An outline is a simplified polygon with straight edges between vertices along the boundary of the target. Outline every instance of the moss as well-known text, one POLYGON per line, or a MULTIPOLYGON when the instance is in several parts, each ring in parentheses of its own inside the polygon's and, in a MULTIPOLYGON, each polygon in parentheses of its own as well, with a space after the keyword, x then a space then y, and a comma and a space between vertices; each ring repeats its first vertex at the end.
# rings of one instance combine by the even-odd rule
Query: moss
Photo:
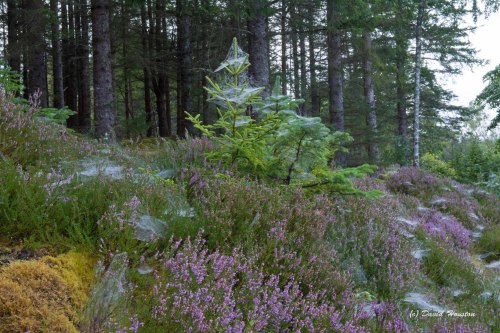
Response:
POLYGON ((70 253, 63 254, 56 257, 47 256, 41 259, 45 263, 57 271, 64 280, 70 289, 72 300, 78 308, 82 307, 85 303, 88 295, 90 291, 90 287, 92 283, 93 276, 93 272, 92 268, 96 261, 83 253, 73 252, 68 252, 70 253))
POLYGON ((83 254, 69 253, 56 257, 45 257, 39 260, 23 261, 14 262, 0 269, 0 332, 77 332, 75 324, 78 320, 77 314, 83 305, 90 287, 93 261, 83 254))

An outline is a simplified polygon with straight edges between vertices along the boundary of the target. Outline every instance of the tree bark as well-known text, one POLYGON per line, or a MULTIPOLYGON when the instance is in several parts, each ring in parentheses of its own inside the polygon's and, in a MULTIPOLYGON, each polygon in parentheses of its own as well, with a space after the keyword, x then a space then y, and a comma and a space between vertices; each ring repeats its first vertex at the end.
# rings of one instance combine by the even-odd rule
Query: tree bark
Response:
POLYGON ((280 21, 281 29, 281 85, 281 91, 283 95, 287 95, 287 64, 288 60, 287 55, 287 30, 286 26, 287 22, 287 9, 286 0, 282 0, 281 5, 282 6, 281 11, 280 21))
POLYGON ((128 50, 128 46, 126 42, 128 35, 129 14, 128 10, 126 6, 125 0, 122 0, 121 7, 122 14, 121 12, 122 53, 124 95, 125 119, 127 126, 126 125, 127 134, 126 132, 127 137, 130 137, 129 128, 129 124, 130 120, 134 118, 134 113, 132 107, 133 107, 129 68, 128 50))
MULTIPOLYGON (((307 83, 306 60, 305 33, 301 32, 298 37, 299 37, 300 53, 300 98, 305 98, 307 94, 307 83)), ((302 115, 308 115, 308 111, 306 107, 306 103, 302 103, 300 107, 302 115)))
POLYGON ((62 57, 62 49, 60 36, 58 8, 58 0, 50 0, 50 9, 54 17, 54 18, 51 24, 52 53, 53 69, 53 95, 54 93, 53 106, 59 109, 64 107, 64 91, 63 80, 62 57))
POLYGON ((96 127, 96 134, 101 138, 108 136, 113 140, 115 139, 115 132, 116 118, 113 106, 114 100, 112 77, 113 77, 112 70, 111 47, 110 38, 110 12, 111 0, 92 0, 91 5, 92 19, 93 53, 94 85, 94 107, 96 127))
POLYGON ((337 131, 344 131, 344 120, 343 85, 343 78, 341 64, 342 60, 341 55, 341 39, 340 32, 337 26, 338 15, 337 2, 336 0, 328 0, 327 5, 327 18, 328 24, 327 39, 328 61, 328 72, 329 94, 329 106, 330 120, 337 131))
MULTIPOLYGON (((78 95, 77 74, 76 49, 75 26, 74 21, 75 15, 72 1, 62 0, 61 5, 62 33, 63 66, 64 99, 67 106, 73 111, 78 112, 78 95)), ((67 119, 67 126, 76 130, 79 126, 79 116, 78 113, 67 119)))
POLYGON ((153 135, 152 113, 151 94, 151 76, 149 62, 150 64, 150 46, 147 25, 146 9, 147 3, 145 2, 141 7, 141 42, 143 49, 143 72, 144 94, 144 107, 146 116, 147 130, 147 137, 152 137, 153 135))
MULTIPOLYGON (((407 38, 404 29, 404 22, 398 22, 395 33, 396 55, 396 97, 397 99, 396 104, 398 140, 396 148, 402 155, 402 161, 399 163, 406 164, 409 158, 408 153, 408 118, 407 113, 406 68, 408 45, 407 38)), ((403 4, 401 0, 399 0, 397 4, 397 10, 396 15, 401 18, 403 17, 403 4)))
POLYGON ((19 25, 19 13, 18 15, 19 8, 17 5, 17 1, 11 0, 7 0, 7 24, 8 34, 7 38, 8 42, 7 48, 8 64, 11 69, 17 72, 21 72, 21 57, 22 51, 19 44, 20 33, 21 33, 19 25))
POLYGON ((191 72, 192 68, 191 59, 191 42, 190 38, 191 28, 191 18, 185 0, 177 0, 177 10, 178 44, 179 76, 180 74, 179 81, 178 94, 180 94, 180 105, 177 110, 177 137, 185 137, 189 123, 186 121, 185 112, 193 113, 191 92, 192 88, 192 76, 191 72))
POLYGON ((373 80, 372 75, 373 68, 372 67, 372 39, 370 31, 364 31, 364 42, 365 46, 363 62, 364 93, 368 111, 366 119, 369 131, 368 138, 367 150, 370 163, 378 164, 379 158, 379 150, 376 142, 377 130, 377 125, 376 104, 373 80))
POLYGON ((148 15, 150 22, 150 28, 154 33, 150 42, 152 46, 154 39, 155 51, 154 55, 155 65, 155 75, 152 76, 153 89, 155 93, 158 119, 158 133, 160 137, 167 137, 171 135, 170 108, 170 96, 169 81, 166 73, 166 69, 168 65, 168 56, 166 46, 166 32, 162 31, 162 29, 164 18, 164 12, 161 1, 157 0, 155 7, 155 16, 153 20, 153 11, 148 1, 148 15))
POLYGON ((413 140, 413 165, 418 168, 420 165, 420 154, 419 150, 420 138, 420 94, 421 64, 422 42, 422 30, 426 5, 426 0, 421 0, 419 4, 418 11, 418 15, 416 25, 416 34, 415 41, 416 45, 415 58, 415 80, 414 103, 414 117, 413 140))
POLYGON ((290 11, 290 15, 292 31, 291 32, 291 44, 293 71, 293 96, 297 99, 301 97, 300 88, 300 67, 298 46, 299 42, 298 39, 297 18, 295 4, 291 4, 290 11))
POLYGON ((78 38, 78 48, 77 46, 78 54, 77 60, 78 66, 78 102, 79 124, 80 131, 87 132, 91 130, 91 101, 90 88, 89 65, 89 43, 88 38, 89 34, 88 9, 88 5, 87 0, 79 0, 78 3, 79 6, 78 11, 80 27, 78 38))
POLYGON ((315 35, 313 31, 314 27, 314 7, 310 5, 309 14, 309 32, 308 36, 309 48, 309 57, 310 75, 311 85, 310 89, 311 101, 311 116, 320 116, 320 99, 318 91, 317 75, 316 70, 316 64, 315 35))
POLYGON ((28 71, 28 83, 27 88, 30 95, 34 95, 38 90, 40 94, 39 98, 41 107, 48 107, 48 92, 46 76, 47 72, 45 55, 46 51, 46 47, 44 35, 45 27, 45 16, 43 13, 43 0, 25 0, 25 6, 26 11, 25 16, 26 24, 27 28, 25 37, 25 42, 29 43, 29 47, 27 48, 28 58, 26 64, 28 71))
POLYGON ((267 0, 251 0, 248 2, 249 6, 248 30, 249 56, 249 60, 251 64, 249 71, 251 82, 256 86, 266 88, 262 94, 263 98, 269 96, 270 87, 269 86, 269 60, 268 39, 266 31, 267 26, 267 22, 265 10, 267 7, 267 0))
MULTIPOLYGON (((201 98, 203 123, 206 125, 212 123, 212 116, 210 110, 210 104, 208 100, 209 97, 207 91, 203 88, 208 86, 208 82, 206 78, 206 72, 203 72, 201 76, 201 88, 202 94, 201 98)), ((210 59, 209 43, 208 38, 208 30, 210 26, 210 21, 205 15, 202 20, 203 25, 201 37, 202 54, 203 64, 204 68, 209 69, 210 67, 209 59, 210 59)), ((201 0, 201 4, 204 8, 208 7, 208 0, 201 0)))

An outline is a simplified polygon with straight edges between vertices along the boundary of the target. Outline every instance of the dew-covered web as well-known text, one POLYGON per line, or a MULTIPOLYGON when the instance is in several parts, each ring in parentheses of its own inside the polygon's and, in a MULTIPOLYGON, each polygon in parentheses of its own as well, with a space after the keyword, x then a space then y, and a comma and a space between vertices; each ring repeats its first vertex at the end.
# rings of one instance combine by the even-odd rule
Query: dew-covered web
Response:
POLYGON ((250 65, 248 54, 242 50, 238 44, 235 38, 225 59, 214 72, 217 73, 217 82, 221 88, 224 94, 224 98, 213 98, 212 102, 218 106, 223 108, 227 108, 227 101, 239 106, 247 105, 248 99, 262 88, 252 86, 248 72, 248 68, 250 65))
POLYGON ((238 87, 249 83, 249 78, 248 71, 244 71, 238 75, 236 83, 235 80, 235 76, 230 72, 234 69, 239 68, 250 65, 249 59, 249 55, 241 49, 236 40, 234 39, 226 57, 224 60, 214 72, 219 73, 219 79, 221 83, 225 86, 232 85, 237 83, 238 87))

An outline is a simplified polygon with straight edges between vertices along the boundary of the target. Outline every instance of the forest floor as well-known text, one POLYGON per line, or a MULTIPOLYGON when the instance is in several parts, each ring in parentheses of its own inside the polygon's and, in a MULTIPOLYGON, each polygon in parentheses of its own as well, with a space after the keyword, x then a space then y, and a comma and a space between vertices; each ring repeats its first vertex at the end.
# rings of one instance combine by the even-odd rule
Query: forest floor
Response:
POLYGON ((500 199, 478 188, 443 179, 418 169, 398 166, 383 168, 369 176, 351 180, 362 191, 379 190, 377 198, 360 195, 333 195, 254 179, 206 162, 204 155, 213 147, 206 139, 192 138, 178 141, 150 139, 118 145, 101 143, 19 112, 9 101, 0 99, 3 104, 0 128, 0 332, 297 332, 494 332, 500 325, 498 314, 500 300, 500 199))

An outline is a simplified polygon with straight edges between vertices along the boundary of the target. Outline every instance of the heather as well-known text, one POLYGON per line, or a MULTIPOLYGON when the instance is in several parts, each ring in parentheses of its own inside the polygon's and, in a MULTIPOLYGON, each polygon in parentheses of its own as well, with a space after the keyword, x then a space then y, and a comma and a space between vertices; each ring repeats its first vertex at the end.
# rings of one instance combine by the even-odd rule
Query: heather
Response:
POLYGON ((498 272, 498 197, 481 189, 410 167, 372 167, 323 170, 328 167, 319 155, 319 169, 310 168, 304 160, 291 173, 290 183, 279 169, 274 174, 248 165, 213 159, 221 143, 206 137, 189 137, 184 140, 145 140, 116 143, 101 142, 68 132, 60 139, 63 127, 37 118, 36 106, 20 107, 10 97, 2 95, 0 159, 0 275, 1 279, 0 302, 0 324, 12 331, 153 332, 406 332, 423 331, 446 332, 492 332, 500 324, 493 310, 499 307, 498 272), (414 319, 411 312, 426 310, 473 312, 475 317, 447 316, 414 319), (40 306, 44 311, 34 313, 33 306, 40 306), (21 326, 13 328, 13 315, 21 326), (28 140, 38 140, 35 147, 28 140))

